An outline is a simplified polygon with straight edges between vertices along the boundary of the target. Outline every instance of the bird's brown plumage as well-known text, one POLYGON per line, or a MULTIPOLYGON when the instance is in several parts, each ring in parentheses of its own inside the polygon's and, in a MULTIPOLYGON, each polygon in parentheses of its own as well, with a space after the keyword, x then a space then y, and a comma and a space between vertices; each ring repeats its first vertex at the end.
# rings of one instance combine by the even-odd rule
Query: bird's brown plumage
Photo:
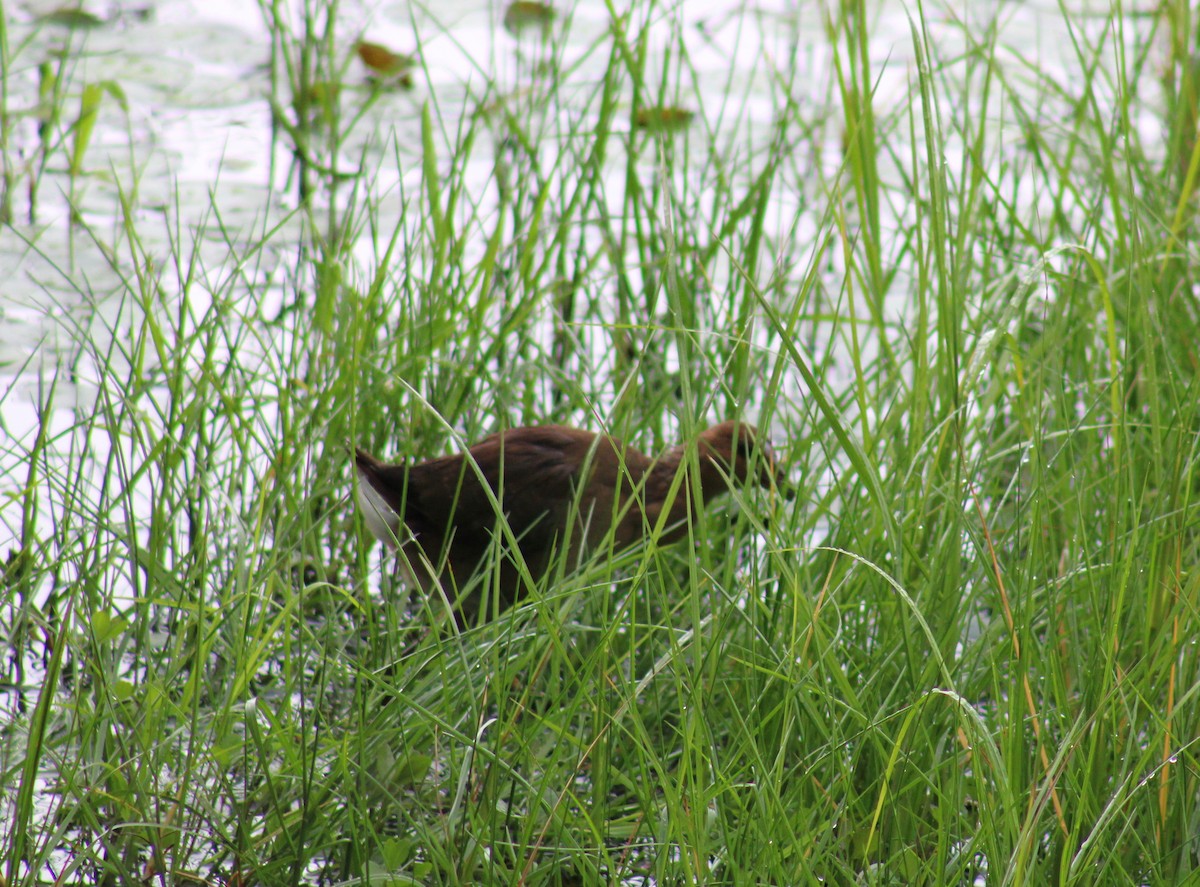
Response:
MULTIPOLYGON (((567 552, 568 566, 574 566, 581 554, 603 543, 612 529, 612 545, 616 551, 638 543, 656 528, 663 529, 659 541, 672 542, 687 534, 686 522, 694 500, 688 476, 663 515, 677 473, 687 461, 688 446, 679 444, 655 460, 608 436, 563 426, 550 425, 518 428, 486 437, 467 450, 478 472, 461 453, 412 464, 386 464, 356 449, 359 504, 374 535, 402 552, 414 584, 428 591, 440 586, 453 603, 482 564, 492 564, 487 554, 494 536, 505 541, 489 491, 498 503, 533 580, 546 574, 558 552, 567 552)), ((705 430, 696 441, 700 497, 705 503, 728 488, 727 478, 743 483, 753 480, 766 487, 780 478, 769 444, 759 443, 753 426, 729 421, 705 430)), ((524 591, 521 572, 510 553, 499 559, 498 609, 512 605, 524 591)), ((456 608, 463 620, 473 619, 482 598, 476 590, 457 600, 456 608)))

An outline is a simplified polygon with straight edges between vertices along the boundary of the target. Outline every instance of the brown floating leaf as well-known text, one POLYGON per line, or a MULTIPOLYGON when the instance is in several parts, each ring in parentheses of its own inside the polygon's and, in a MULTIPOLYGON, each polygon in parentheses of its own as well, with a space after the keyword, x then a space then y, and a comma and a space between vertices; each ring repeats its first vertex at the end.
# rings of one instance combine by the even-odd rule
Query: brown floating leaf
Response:
POLYGON ((98 28, 105 24, 104 20, 92 13, 86 11, 79 7, 64 6, 54 10, 40 17, 39 21, 45 24, 63 27, 73 30, 88 30, 98 28))
POLYGON ((506 9, 503 19, 503 24, 506 30, 515 35, 528 28, 535 26, 540 27, 543 32, 548 31, 557 13, 551 4, 537 0, 513 0, 506 9))
POLYGON ((414 66, 414 60, 412 56, 395 52, 383 45, 366 41, 359 41, 356 45, 356 51, 361 61, 374 72, 388 77, 402 75, 414 66))
POLYGON ((681 131, 689 126, 694 116, 694 112, 684 108, 669 106, 653 106, 640 108, 634 116, 633 122, 636 128, 655 133, 667 133, 681 131))

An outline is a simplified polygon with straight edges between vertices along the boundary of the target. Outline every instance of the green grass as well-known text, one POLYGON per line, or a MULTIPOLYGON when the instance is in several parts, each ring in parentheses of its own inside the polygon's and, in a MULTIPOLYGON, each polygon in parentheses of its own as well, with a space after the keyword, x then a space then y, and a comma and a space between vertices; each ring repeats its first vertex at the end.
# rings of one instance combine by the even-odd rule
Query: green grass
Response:
MULTIPOLYGON (((467 71, 452 90, 436 79, 450 26, 423 25, 410 93, 369 87, 352 55, 350 25, 315 0, 299 21, 264 3, 276 138, 295 163, 276 172, 299 209, 234 227, 221 207, 140 206, 137 169, 106 168, 121 197, 108 221, 74 211, 60 223, 74 250, 107 256, 117 285, 101 293, 67 261, 60 352, 11 368, 0 397, 0 521, 5 537, 0 626, 12 649, 0 744, 0 874, 6 883, 219 883, 654 884, 1183 884, 1198 876, 1198 464, 1200 311, 1191 237, 1200 149, 1194 13, 1178 3, 1104 18, 1067 11, 1068 64, 1039 71, 1004 28, 927 6, 896 39, 911 62, 874 56, 874 7, 843 3, 796 22, 768 18, 762 47, 752 11, 724 23, 764 59, 761 79, 701 83, 697 33, 653 3, 575 41, 579 10, 561 9, 551 32, 496 37, 504 64, 467 71), (651 452, 736 414, 768 427, 800 493, 792 503, 738 490, 695 523, 689 541, 562 570, 517 610, 461 633, 400 585, 352 510, 348 442, 397 457, 439 454, 499 427, 550 420, 609 430, 651 452), (814 96, 803 74, 811 41, 830 53, 829 92, 814 96), (635 128, 639 111, 675 107, 696 112, 679 131, 635 128), (36 419, 17 428, 32 390, 36 419)), ((127 127, 122 84, 76 82, 68 53, 50 67, 0 31, 0 123, 5 219, 35 218, 38 199, 86 193, 92 126, 127 127), (41 82, 37 127, 17 111, 41 82)), ((7 227, 37 253, 48 234, 7 227)))

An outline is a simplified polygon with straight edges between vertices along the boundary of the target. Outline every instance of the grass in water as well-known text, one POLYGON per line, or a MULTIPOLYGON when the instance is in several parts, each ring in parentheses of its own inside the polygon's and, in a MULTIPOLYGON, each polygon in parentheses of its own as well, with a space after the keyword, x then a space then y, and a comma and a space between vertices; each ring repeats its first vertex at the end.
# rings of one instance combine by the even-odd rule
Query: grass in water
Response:
POLYGON ((84 174, 106 108, 133 116, 119 82, 75 82, 69 57, 35 58, 39 44, 0 32, 3 219, 34 219, 38 195, 65 194, 70 258, 60 260, 30 228, 4 228, 58 275, 41 293, 62 311, 56 354, 9 368, 0 402, 1 624, 10 648, 0 760, 0 875, 5 883, 525 883, 1179 884, 1195 877, 1197 788, 1197 486, 1200 312, 1191 266, 1191 216, 1200 161, 1193 14, 1178 4, 1098 16, 1063 10, 1059 64, 1034 67, 1004 19, 960 21, 950 9, 914 9, 897 58, 880 57, 875 8, 845 2, 807 20, 750 10, 692 28, 674 7, 611 8, 600 26, 569 6, 509 36, 499 9, 492 24, 507 61, 437 79, 455 29, 423 23, 408 46, 377 38, 406 59, 404 84, 365 73, 354 48, 375 40, 314 1, 297 17, 264 1, 277 180, 296 208, 234 226, 215 196, 208 208, 140 204, 138 168, 109 168, 113 212, 103 223, 73 202, 101 188, 84 174), (554 421, 606 430, 651 452, 733 415, 768 428, 799 492, 793 503, 741 489, 697 519, 686 542, 563 567, 517 609, 459 633, 432 602, 411 598, 352 510, 349 444, 408 458, 445 452, 503 426, 554 421), (74 255, 103 255, 112 285, 97 289, 74 255), (33 128, 12 107, 30 83, 41 96, 33 128), (728 53, 728 74, 715 80, 699 53, 728 53), (762 58, 751 78, 733 61, 746 52, 762 58))

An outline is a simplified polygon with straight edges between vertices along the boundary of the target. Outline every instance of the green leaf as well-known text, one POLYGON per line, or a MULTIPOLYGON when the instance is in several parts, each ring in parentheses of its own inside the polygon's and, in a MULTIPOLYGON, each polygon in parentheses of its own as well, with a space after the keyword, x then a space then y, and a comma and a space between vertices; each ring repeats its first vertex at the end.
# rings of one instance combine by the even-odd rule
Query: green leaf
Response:
POLYGON ((74 137, 69 172, 72 177, 79 175, 82 171, 84 158, 97 120, 104 89, 100 83, 86 84, 81 95, 79 115, 72 127, 74 137))
POLYGON ((93 637, 98 644, 104 644, 126 631, 129 625, 128 620, 118 616, 113 615, 107 611, 101 609, 93 612, 90 621, 91 632, 93 637))
POLYGON ((397 764, 394 776, 397 783, 402 786, 409 786, 424 779, 432 764, 432 757, 424 754, 413 753, 397 764))

